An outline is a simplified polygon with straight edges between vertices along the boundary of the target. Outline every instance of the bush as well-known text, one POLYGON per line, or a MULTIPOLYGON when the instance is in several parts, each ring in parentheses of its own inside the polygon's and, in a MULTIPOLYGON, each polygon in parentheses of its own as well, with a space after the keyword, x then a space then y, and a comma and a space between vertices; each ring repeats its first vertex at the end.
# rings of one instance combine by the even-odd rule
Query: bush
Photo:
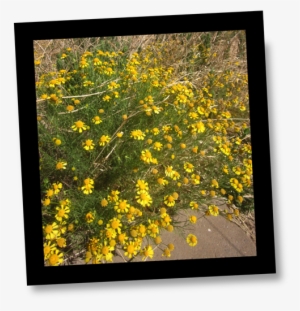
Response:
MULTIPOLYGON (((141 255, 143 260, 153 257, 153 243, 157 244, 163 255, 169 257, 175 245, 164 245, 160 238, 162 230, 175 231, 203 216, 224 216, 230 220, 244 210, 253 209, 251 146, 245 41, 244 32, 222 32, 212 37, 211 33, 144 36, 138 47, 133 47, 137 37, 97 38, 86 51, 81 51, 79 42, 71 48, 63 47, 56 57, 55 71, 37 53, 35 59, 40 166, 45 264, 50 265, 68 264, 76 256, 85 256, 85 262, 99 263, 112 262, 117 250, 130 260, 141 255), (193 215, 183 223, 176 221, 176 216, 181 210, 201 211, 201 216, 193 215), (227 205, 228 210, 218 208, 220 200, 227 205)), ((185 239, 190 246, 197 245, 197 237, 190 233, 185 239)))

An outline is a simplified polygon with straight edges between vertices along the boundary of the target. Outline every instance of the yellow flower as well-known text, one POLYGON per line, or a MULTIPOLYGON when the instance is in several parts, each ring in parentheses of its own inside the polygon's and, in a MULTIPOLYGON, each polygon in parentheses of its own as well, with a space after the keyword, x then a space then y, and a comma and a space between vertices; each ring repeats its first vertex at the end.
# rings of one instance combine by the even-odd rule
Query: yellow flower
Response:
POLYGON ((127 239, 128 241, 128 236, 127 238, 126 233, 122 233, 118 235, 118 240, 120 244, 124 245, 126 242, 127 239))
POLYGON ((168 225, 166 228, 168 232, 173 232, 174 228, 172 225, 168 225))
POLYGON ((147 229, 144 225, 140 224, 138 228, 138 235, 142 237, 145 237, 147 233, 147 231, 146 233, 147 229))
POLYGON ((119 86, 120 88, 120 85, 113 81, 114 82, 109 83, 108 86, 109 91, 110 90, 117 89, 119 86))
POLYGON ((167 206, 171 207, 175 205, 175 198, 171 195, 166 195, 164 198, 164 202, 167 206))
POLYGON ((217 196, 216 195, 216 192, 212 190, 210 192, 210 196, 213 197, 217 196))
POLYGON ((211 187, 219 188, 219 185, 216 179, 213 179, 211 183, 211 187))
POLYGON ((114 239, 116 238, 116 234, 117 234, 115 230, 111 228, 106 228, 105 233, 106 238, 110 239, 108 240, 114 239))
POLYGON ((233 172, 237 175, 240 175, 245 173, 246 172, 242 171, 240 167, 234 167, 232 168, 233 172))
POLYGON ((108 201, 104 198, 105 199, 102 199, 100 204, 101 204, 102 207, 106 207, 108 205, 108 201))
POLYGON ((160 151, 163 145, 159 142, 155 142, 153 146, 154 149, 160 151))
POLYGON ((61 145, 61 143, 62 143, 60 139, 54 138, 54 140, 53 138, 54 142, 57 146, 61 145))
POLYGON ((167 245, 167 246, 170 251, 173 251, 175 248, 174 244, 170 243, 167 245))
POLYGON ((70 105, 69 104, 66 108, 67 111, 70 112, 74 110, 74 106, 70 105))
POLYGON ((150 206, 152 203, 152 199, 148 192, 144 190, 141 190, 137 192, 139 194, 136 197, 138 203, 144 207, 146 206, 150 206))
POLYGON ((169 248, 167 248, 163 251, 162 256, 167 257, 171 257, 171 252, 169 248))
POLYGON ((74 229, 74 224, 72 223, 68 225, 68 231, 71 231, 71 233, 74 229))
POLYGON ((100 139, 99 144, 101 146, 105 146, 108 142, 109 144, 110 138, 108 135, 102 135, 100 139))
POLYGON ((123 132, 119 132, 116 134, 118 138, 121 138, 122 137, 124 133, 123 132))
POLYGON ((48 261, 47 261, 50 266, 57 266, 63 262, 63 252, 62 254, 59 250, 55 249, 51 255, 49 256, 48 261))
POLYGON ((66 239, 64 238, 58 238, 56 241, 57 245, 61 248, 67 247, 66 246, 66 239))
POLYGON ((112 190, 111 193, 112 194, 108 196, 109 201, 113 202, 117 202, 119 198, 118 195, 121 193, 117 190, 112 190))
POLYGON ((155 244, 157 244, 157 245, 161 243, 162 241, 161 237, 160 236, 156 236, 156 238, 154 240, 155 244))
POLYGON ((51 189, 49 189, 47 190, 45 196, 46 194, 46 198, 47 196, 48 198, 53 196, 54 195, 54 191, 51 189))
POLYGON ((56 215, 55 216, 56 220, 61 222, 64 219, 62 218, 68 219, 68 214, 70 211, 69 207, 67 206, 62 206, 60 207, 56 207, 57 212, 58 211, 56 215))
POLYGON ((110 101, 111 97, 109 95, 105 95, 103 98, 103 101, 110 101))
POLYGON ((102 63, 98 58, 94 58, 93 61, 94 66, 98 66, 102 64, 102 63))
POLYGON ((87 223, 89 223, 93 222, 94 218, 94 214, 93 216, 92 212, 88 212, 85 217, 87 223))
POLYGON ((62 161, 58 162, 57 161, 56 168, 57 170, 66 169, 66 167, 67 163, 65 162, 60 162, 62 161))
POLYGON ((197 112, 190 112, 189 115, 190 118, 193 119, 198 119, 199 116, 198 116, 197 112))
POLYGON ((225 195, 226 194, 226 190, 222 188, 220 191, 222 195, 225 195))
POLYGON ((202 178, 198 175, 194 174, 192 174, 191 179, 192 177, 192 182, 194 185, 199 184, 200 184, 200 179, 202 178))
POLYGON ((219 211, 218 207, 214 205, 210 205, 209 207, 209 211, 210 215, 217 216, 219 215, 219 211))
POLYGON ((191 215, 189 219, 191 223, 195 224, 197 221, 197 217, 193 215, 192 216, 191 215))
POLYGON ((83 146, 83 148, 88 151, 93 150, 95 145, 93 142, 94 141, 89 139, 87 140, 83 143, 84 148, 83 146))
POLYGON ((168 184, 168 181, 163 178, 158 178, 157 181, 160 185, 164 185, 164 186, 168 184))
POLYGON ((93 123, 96 124, 100 124, 102 121, 100 117, 99 116, 95 116, 92 120, 93 123))
POLYGON ((191 246, 192 246, 192 247, 197 245, 197 237, 194 235, 193 234, 189 234, 186 239, 187 243, 191 246))
POLYGON ((92 189, 94 188, 93 183, 94 185, 94 181, 92 179, 88 178, 87 177, 84 181, 84 186, 81 187, 81 191, 82 190, 84 194, 88 195, 88 194, 92 193, 92 189))
POLYGON ((42 202, 43 206, 47 206, 50 205, 51 201, 49 198, 45 198, 44 202, 43 200, 42 202))
POLYGON ((50 256, 55 250, 56 249, 55 244, 50 244, 53 242, 49 241, 46 243, 44 243, 44 260, 49 259, 50 256))
POLYGON ((197 153, 198 151, 198 146, 196 146, 192 148, 192 152, 197 153))
POLYGON ((205 124, 204 126, 203 122, 200 121, 198 122, 197 123, 192 125, 192 132, 195 133, 203 133, 205 130, 205 124))
POLYGON ((180 174, 176 171, 174 171, 172 179, 174 180, 178 180, 180 178, 180 174))
POLYGON ((146 149, 147 150, 144 150, 140 153, 142 153, 141 156, 141 160, 149 164, 153 161, 152 155, 150 151, 146 149))
POLYGON ((158 135, 160 131, 159 130, 158 128, 154 128, 151 130, 154 135, 158 135))
POLYGON ((237 201, 240 203, 244 202, 243 201, 243 197, 241 196, 237 196, 237 201))
POLYGON ((109 244, 109 246, 106 241, 102 244, 100 244, 100 247, 98 252, 99 258, 99 260, 105 259, 107 263, 108 262, 112 262, 113 260, 113 254, 111 253, 114 249, 115 241, 113 240, 111 240, 109 244))
POLYGON ((183 183, 186 184, 190 183, 189 182, 189 179, 185 177, 183 179, 183 183))
POLYGON ((139 190, 149 191, 147 190, 149 190, 148 183, 143 180, 138 180, 136 186, 139 190))
POLYGON ((229 165, 225 165, 222 170, 223 170, 224 173, 227 174, 229 173, 228 166, 229 165))
POLYGON ((165 170, 166 177, 167 176, 171 178, 173 178, 174 172, 176 171, 174 171, 172 166, 167 166, 165 170))
POLYGON ((143 259, 144 261, 147 257, 152 258, 153 258, 154 252, 154 251, 151 245, 146 245, 148 246, 144 246, 146 247, 142 250, 141 255, 143 255, 142 261, 143 259))
POLYGON ((118 213, 127 213, 130 206, 127 202, 127 200, 122 200, 118 201, 114 208, 118 213))
POLYGON ((189 163, 190 162, 185 162, 184 165, 184 169, 189 173, 193 172, 194 171, 194 167, 193 164, 189 163))
MULTIPOLYGON (((150 237, 156 238, 159 233, 159 229, 157 225, 154 223, 150 223, 148 227, 147 229, 148 235, 152 236, 150 237)), ((148 221, 150 222, 150 220, 148 221)))
POLYGON ((49 224, 43 227, 45 235, 45 237, 47 240, 51 240, 56 239, 59 235, 58 226, 55 222, 51 224, 49 224))
POLYGON ((134 130, 133 132, 132 130, 130 137, 131 137, 138 140, 144 140, 145 134, 146 133, 144 133, 140 130, 134 130))
POLYGON ((82 131, 87 129, 86 125, 83 123, 85 122, 83 122, 79 120, 80 121, 75 122, 73 126, 71 128, 75 131, 77 131, 78 129, 79 133, 82 133, 82 131))
POLYGON ((129 258, 131 258, 137 254, 137 248, 135 244, 133 244, 135 243, 131 241, 129 242, 124 246, 124 251, 125 249, 124 255, 129 258))
POLYGON ((239 216, 239 210, 238 209, 234 209, 234 212, 235 216, 239 216))
POLYGON ((190 205, 193 210, 197 210, 199 207, 199 206, 196 202, 192 201, 191 203, 190 201, 190 205))
POLYGON ((115 217, 112 219, 111 219, 107 225, 107 228, 111 228, 110 227, 115 230, 120 234, 121 233, 121 229, 122 225, 120 220, 115 217))

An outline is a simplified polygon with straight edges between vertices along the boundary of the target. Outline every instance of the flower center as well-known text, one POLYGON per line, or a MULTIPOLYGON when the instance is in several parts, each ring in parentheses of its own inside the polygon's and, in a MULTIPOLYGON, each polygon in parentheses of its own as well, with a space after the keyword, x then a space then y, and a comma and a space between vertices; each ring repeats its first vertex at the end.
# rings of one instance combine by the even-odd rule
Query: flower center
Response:
POLYGON ((195 238, 197 237, 193 236, 191 238, 191 242, 194 243, 195 243, 197 239, 195 238))
POLYGON ((142 200, 146 200, 147 199, 147 195, 144 193, 142 193, 140 197, 141 197, 142 200))
POLYGON ((157 233, 157 228, 156 227, 152 227, 151 229, 152 233, 157 233))
POLYGON ((49 259, 49 264, 53 266, 54 265, 58 262, 59 258, 57 254, 52 254, 49 259))
POLYGON ((102 249, 102 253, 103 255, 107 255, 109 252, 109 248, 106 246, 105 245, 102 249))
POLYGON ((169 202, 173 202, 174 200, 175 199, 171 196, 169 196, 168 199, 169 202))
POLYGON ((83 122, 82 121, 79 121, 75 122, 76 127, 78 128, 82 128, 83 126, 83 122))
POLYGON ((48 234, 52 232, 52 225, 47 225, 45 229, 45 232, 48 234))
POLYGON ((113 229, 117 229, 119 226, 119 221, 115 220, 114 220, 111 225, 113 229))
POLYGON ((129 245, 127 248, 127 252, 130 254, 134 253, 134 246, 133 245, 129 245))
POLYGON ((44 253, 45 255, 49 254, 51 249, 50 246, 47 245, 44 249, 44 253))
POLYGON ((126 208, 126 203, 125 202, 121 202, 120 204, 119 202, 119 208, 123 210, 124 209, 126 208))
POLYGON ((65 214, 65 210, 62 209, 58 211, 58 213, 59 217, 63 217, 65 214))
POLYGON ((123 242, 125 238, 125 235, 124 234, 120 234, 118 238, 120 242, 123 242))
POLYGON ((53 194, 53 190, 51 188, 49 191, 48 189, 47 196, 52 196, 53 194))

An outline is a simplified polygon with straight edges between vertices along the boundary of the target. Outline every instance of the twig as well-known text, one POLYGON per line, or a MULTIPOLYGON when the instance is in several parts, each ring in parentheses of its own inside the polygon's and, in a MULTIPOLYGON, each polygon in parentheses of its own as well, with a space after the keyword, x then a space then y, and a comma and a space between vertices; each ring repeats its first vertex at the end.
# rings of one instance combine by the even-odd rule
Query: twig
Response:
POLYGON ((70 261, 72 259, 76 258, 80 255, 86 251, 84 250, 81 251, 77 253, 72 256, 71 256, 68 258, 64 260, 62 264, 68 262, 66 261, 70 261))
POLYGON ((65 112, 61 112, 57 114, 67 114, 76 112, 86 108, 87 107, 83 107, 72 111, 65 112))
POLYGON ((124 258, 122 254, 119 250, 119 249, 116 248, 116 250, 120 256, 121 256, 125 263, 126 262, 127 263, 126 259, 124 258))

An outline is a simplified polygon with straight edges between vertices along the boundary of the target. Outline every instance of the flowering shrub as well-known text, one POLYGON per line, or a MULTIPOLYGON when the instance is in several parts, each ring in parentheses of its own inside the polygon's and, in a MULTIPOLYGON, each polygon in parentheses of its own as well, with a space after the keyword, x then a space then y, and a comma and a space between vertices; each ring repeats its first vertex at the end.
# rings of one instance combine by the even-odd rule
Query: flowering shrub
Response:
MULTIPOLYGON (((138 256, 142 260, 151 259, 157 249, 161 249, 162 255, 170 258, 175 244, 164 245, 160 234, 165 230, 176 233, 176 229, 184 225, 175 219, 179 211, 186 210, 200 211, 203 216, 223 216, 230 220, 244 210, 253 208, 252 170, 247 70, 244 45, 240 43, 240 51, 234 55, 230 48, 222 50, 224 38, 231 40, 237 37, 245 43, 244 32, 222 32, 212 40, 211 35, 206 33, 199 37, 194 34, 185 34, 157 36, 155 40, 135 50, 127 47, 125 39, 105 38, 84 51, 73 48, 63 48, 56 56, 55 71, 43 66, 43 58, 36 57, 35 63, 37 76, 36 82, 42 206, 45 264, 53 266, 70 263, 75 253, 83 257, 86 263, 113 262, 114 256, 120 251, 129 261, 138 256), (228 210, 219 209, 216 199, 227 205, 228 210)), ((196 235, 187 232, 186 241, 192 248, 199 242, 196 235)), ((186 223, 195 224, 199 216, 193 215, 186 218, 186 223)))

